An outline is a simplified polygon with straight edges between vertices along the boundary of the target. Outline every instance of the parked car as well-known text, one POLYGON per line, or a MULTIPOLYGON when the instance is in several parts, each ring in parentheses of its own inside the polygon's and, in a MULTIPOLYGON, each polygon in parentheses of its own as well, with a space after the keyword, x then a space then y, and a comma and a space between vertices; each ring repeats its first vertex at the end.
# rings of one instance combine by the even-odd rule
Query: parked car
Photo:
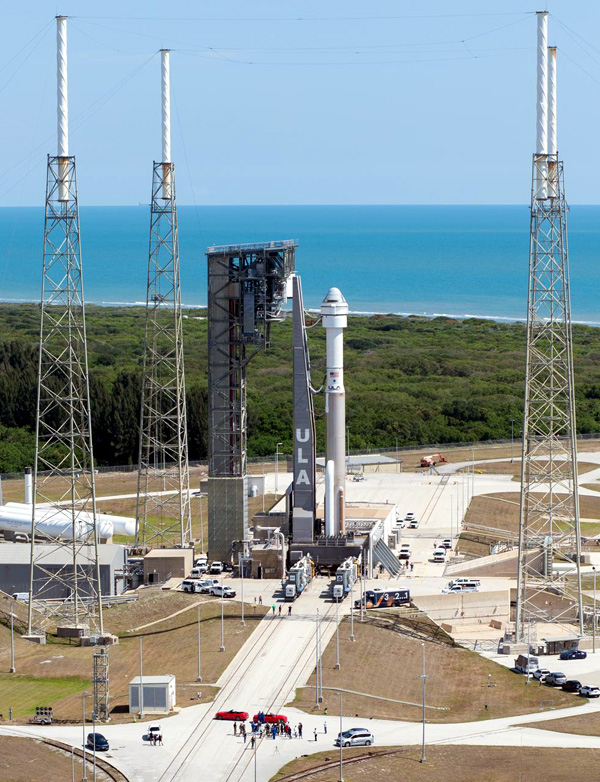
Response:
POLYGON ((374 736, 368 729, 360 728, 352 728, 339 734, 335 740, 334 745, 339 747, 341 743, 343 747, 358 746, 371 746, 374 742, 374 736))
POLYGON ((459 584, 451 583, 442 589, 442 594, 462 593, 467 592, 475 592, 479 591, 479 587, 474 583, 463 583, 459 584))
POLYGON ((226 711, 221 711, 216 713, 215 718, 217 720, 242 721, 246 721, 249 716, 248 712, 233 709, 226 711))
POLYGON ((196 590, 201 593, 208 593, 212 587, 220 584, 220 581, 217 579, 205 579, 200 581, 198 586, 196 590))
POLYGON ((440 545, 442 547, 446 549, 451 549, 452 547, 452 539, 448 538, 444 539, 443 539, 440 545))
POLYGON ((534 679, 543 681, 548 674, 550 674, 550 670, 547 668, 537 668, 532 674, 534 679))
POLYGON ((193 567, 188 577, 202 577, 206 573, 207 569, 207 565, 205 563, 193 567))
POLYGON ((440 563, 444 563, 446 559, 446 548, 436 548, 433 552, 432 558, 434 562, 440 563))
POLYGON ((589 685, 583 685, 579 690, 579 695, 583 697, 592 698, 600 697, 600 688, 595 686, 589 685))
POLYGON ((568 680, 565 674, 561 672, 552 672, 547 674, 544 680, 544 684, 551 686, 561 686, 568 680))
POLYGON ((236 596, 236 592, 229 586, 217 584, 212 586, 209 591, 209 594, 219 597, 228 598, 233 598, 236 596))
POLYGON ((357 474, 353 476, 352 480, 355 482, 360 482, 365 481, 365 476, 361 474, 357 474))
MULTIPOLYGON (((288 719, 285 715, 279 714, 268 713, 263 715, 264 719, 263 722, 268 724, 287 723, 288 719)), ((258 722, 258 714, 254 714, 253 720, 255 723, 258 722)))
POLYGON ((418 528, 419 524, 418 520, 415 518, 414 518, 409 522, 408 527, 410 529, 414 529, 418 528))
POLYGON ((181 588, 183 592, 191 593, 200 592, 202 591, 201 586, 202 582, 200 580, 192 578, 188 578, 183 580, 181 584, 181 588))
POLYGON ((562 690, 566 692, 579 692, 582 685, 578 680, 567 680, 562 686, 562 690))
POLYGON ((405 517, 405 521, 408 522, 409 522, 415 519, 416 518, 414 512, 408 512, 405 517))
POLYGON ((222 573, 225 569, 224 563, 220 561, 213 561, 210 566, 209 573, 212 574, 218 574, 222 573))
POLYGON ((405 559, 410 559, 411 555, 410 545, 408 544, 402 544, 399 552, 398 557, 400 560, 405 559))
POLYGON ((207 568, 208 570, 208 557, 204 555, 201 555, 195 559, 194 562, 194 567, 198 567, 204 565, 206 570, 207 568))
POLYGON ((146 734, 143 735, 142 738, 143 741, 151 741, 152 737, 159 736, 162 732, 160 725, 154 724, 149 727, 146 734))
POLYGON ((396 517, 396 521, 395 526, 400 529, 403 529, 405 526, 405 522, 403 519, 397 518, 396 517))
POLYGON ((560 653, 559 660, 586 659, 587 655, 585 651, 577 649, 569 649, 560 653))
POLYGON ((98 733, 89 733, 87 737, 86 746, 87 748, 98 751, 105 751, 109 750, 109 744, 106 738, 102 734, 98 733))

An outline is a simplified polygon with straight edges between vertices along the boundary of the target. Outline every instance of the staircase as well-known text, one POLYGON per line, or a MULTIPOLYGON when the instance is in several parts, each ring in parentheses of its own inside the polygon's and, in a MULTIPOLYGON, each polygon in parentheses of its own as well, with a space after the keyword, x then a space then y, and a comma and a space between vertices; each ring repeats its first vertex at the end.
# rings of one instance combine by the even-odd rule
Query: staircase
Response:
POLYGON ((398 576, 401 571, 401 567, 399 561, 393 552, 381 538, 376 544, 373 550, 374 564, 380 564, 393 576, 398 576))

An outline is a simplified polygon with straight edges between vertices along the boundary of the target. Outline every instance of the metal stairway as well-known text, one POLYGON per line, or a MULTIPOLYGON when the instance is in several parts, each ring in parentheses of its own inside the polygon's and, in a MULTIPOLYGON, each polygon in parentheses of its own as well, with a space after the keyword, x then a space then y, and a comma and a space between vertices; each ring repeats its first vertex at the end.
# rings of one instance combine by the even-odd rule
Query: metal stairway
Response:
POLYGON ((400 562, 399 561, 393 552, 381 538, 376 544, 373 550, 374 564, 380 564, 393 576, 398 576, 401 570, 400 562))

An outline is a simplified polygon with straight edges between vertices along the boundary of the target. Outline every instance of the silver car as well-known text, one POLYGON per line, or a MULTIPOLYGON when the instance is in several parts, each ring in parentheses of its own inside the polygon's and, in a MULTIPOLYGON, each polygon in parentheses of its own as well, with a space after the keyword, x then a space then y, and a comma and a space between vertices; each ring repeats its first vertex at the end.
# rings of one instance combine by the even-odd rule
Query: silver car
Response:
POLYGON ((371 746, 374 742, 374 735, 366 729, 362 728, 352 728, 338 735, 333 745, 340 747, 340 743, 343 747, 360 746, 371 746))

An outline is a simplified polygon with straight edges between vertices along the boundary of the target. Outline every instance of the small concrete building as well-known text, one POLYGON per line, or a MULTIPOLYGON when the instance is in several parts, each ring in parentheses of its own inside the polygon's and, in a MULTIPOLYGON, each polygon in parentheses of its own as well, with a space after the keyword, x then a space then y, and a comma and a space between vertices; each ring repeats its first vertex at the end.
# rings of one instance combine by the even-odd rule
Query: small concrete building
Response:
MULTIPOLYGON (((163 675, 161 676, 142 676, 143 712, 150 714, 167 714, 174 710, 176 703, 176 677, 172 675, 163 675)), ((129 687, 129 713, 136 713, 140 711, 140 676, 132 678, 129 687)))
MULTIPOLYGON (((18 592, 29 593, 30 587, 30 543, 6 543, 0 545, 0 590, 10 594, 18 592)), ((124 546, 115 544, 100 544, 98 548, 101 592, 103 596, 113 596, 124 591, 124 571, 126 563, 126 550, 124 546)), ((65 575, 65 567, 71 562, 71 553, 68 547, 41 544, 36 546, 36 557, 43 552, 44 570, 63 574, 63 584, 59 579, 55 580, 52 592, 46 591, 43 596, 47 599, 67 599, 72 592, 65 575)), ((82 569, 88 567, 89 560, 81 553, 78 564, 82 569)), ((34 576, 34 582, 43 577, 41 570, 37 567, 34 576)))
POLYGON ((190 572, 193 566, 194 552, 193 548, 175 548, 171 549, 165 548, 155 548, 145 555, 143 564, 144 570, 144 584, 157 584, 166 582, 171 578, 185 578, 190 572))

